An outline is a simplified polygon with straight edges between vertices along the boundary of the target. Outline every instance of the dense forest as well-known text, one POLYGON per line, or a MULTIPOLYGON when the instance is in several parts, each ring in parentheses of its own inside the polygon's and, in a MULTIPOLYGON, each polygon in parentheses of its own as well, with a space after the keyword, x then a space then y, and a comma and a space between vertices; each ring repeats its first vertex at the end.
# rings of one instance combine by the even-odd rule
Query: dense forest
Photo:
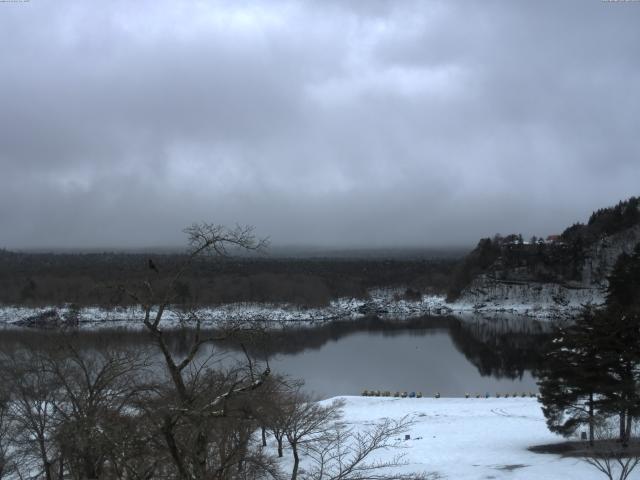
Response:
MULTIPOLYGON (((322 306, 337 297, 366 297, 368 289, 377 287, 400 286, 426 293, 438 293, 446 290, 451 273, 459 258, 453 257, 433 259, 353 258, 318 258, 312 259, 296 258, 238 257, 218 258, 204 257, 198 259, 175 287, 179 303, 213 305, 235 302, 289 302, 305 306, 322 306)), ((151 276, 154 281, 169 281, 172 275, 185 259, 184 255, 172 254, 95 253, 85 254, 19 253, 0 250, 0 303, 34 306, 71 303, 81 306, 94 305, 107 306, 131 302, 117 286, 139 284, 151 276), (149 269, 150 259, 158 271, 149 269)))

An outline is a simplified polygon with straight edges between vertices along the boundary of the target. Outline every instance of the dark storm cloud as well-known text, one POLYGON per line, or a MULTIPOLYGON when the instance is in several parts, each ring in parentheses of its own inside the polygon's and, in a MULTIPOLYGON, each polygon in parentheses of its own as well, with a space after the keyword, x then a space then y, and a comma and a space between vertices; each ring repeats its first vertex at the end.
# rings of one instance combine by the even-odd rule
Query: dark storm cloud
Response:
POLYGON ((276 243, 375 245, 467 244, 498 231, 545 235, 586 217, 591 210, 639 193, 640 165, 638 130, 640 67, 640 3, 588 1, 538 2, 391 2, 101 2, 32 2, 0 4, 0 247, 181 244, 181 228, 197 220, 250 223, 276 243))

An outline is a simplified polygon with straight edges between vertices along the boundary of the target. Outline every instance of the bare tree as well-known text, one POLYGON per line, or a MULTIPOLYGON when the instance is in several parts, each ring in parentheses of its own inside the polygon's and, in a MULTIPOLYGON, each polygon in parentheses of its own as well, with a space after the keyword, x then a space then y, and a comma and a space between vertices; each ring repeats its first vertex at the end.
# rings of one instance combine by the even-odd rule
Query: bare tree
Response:
POLYGON ((434 480, 441 477, 436 473, 397 473, 397 468, 406 465, 403 454, 396 454, 389 460, 376 460, 372 458, 377 452, 402 448, 402 445, 395 439, 401 434, 407 431, 413 423, 406 416, 398 420, 386 419, 363 430, 357 430, 352 427, 347 427, 343 424, 336 423, 332 431, 326 433, 316 441, 307 444, 305 448, 311 463, 301 480, 434 480))
MULTIPOLYGON (((215 338, 201 336, 201 317, 194 311, 185 317, 195 323, 195 334, 187 354, 181 359, 177 359, 169 347, 164 337, 161 322, 166 310, 176 298, 176 285, 196 259, 204 255, 226 256, 232 247, 249 251, 258 251, 264 249, 268 243, 265 239, 259 240, 254 236, 252 227, 238 227, 232 230, 220 225, 202 223, 190 226, 184 231, 188 235, 189 247, 185 260, 169 278, 168 281, 160 291, 154 287, 154 282, 148 277, 140 292, 126 291, 132 299, 142 306, 144 314, 143 323, 156 342, 164 358, 166 366, 177 393, 181 400, 187 405, 193 400, 189 394, 184 375, 185 371, 193 362, 204 344, 227 337, 223 335, 215 338)), ((258 386, 269 373, 265 370, 266 375, 261 376, 250 385, 236 386, 236 390, 246 390, 258 386)), ((220 405, 224 398, 219 398, 210 403, 212 409, 220 405)), ((227 397, 235 392, 227 392, 227 397)))
POLYGON ((404 446, 395 438, 414 424, 406 417, 396 421, 387 419, 361 430, 345 426, 341 419, 344 401, 336 400, 330 403, 316 402, 302 390, 303 382, 289 382, 281 379, 282 390, 276 393, 274 405, 265 413, 269 428, 278 442, 278 454, 282 456, 282 439, 285 437, 291 449, 294 461, 290 478, 294 480, 394 480, 422 480, 439 478, 437 474, 412 473, 398 474, 397 468, 405 465, 403 454, 394 455, 391 460, 379 461, 372 458, 378 451, 399 449, 404 446), (304 461, 306 470, 301 469, 304 461))
POLYGON ((326 406, 316 402, 307 394, 303 392, 300 385, 282 399, 283 421, 282 429, 292 451, 294 462, 291 475, 291 480, 297 479, 300 462, 300 447, 323 438, 332 429, 334 424, 340 417, 341 409, 344 405, 344 401, 336 400, 326 406))
POLYGON ((10 417, 8 395, 5 394, 0 400, 0 479, 10 476, 16 469, 15 454, 12 447, 12 421, 10 417))
MULTIPOLYGON (((139 352, 115 351, 81 350, 71 337, 64 337, 59 341, 50 340, 46 345, 26 345, 2 353, 2 384, 5 389, 5 409, 0 412, 11 422, 11 451, 20 458, 18 473, 22 476, 44 478, 48 480, 59 479, 69 475, 73 478, 115 478, 110 472, 106 473, 106 466, 112 467, 117 457, 118 442, 113 439, 121 440, 121 419, 135 417, 132 407, 132 399, 138 392, 137 384, 144 362, 139 360, 139 352)), ((0 442, 4 432, 0 429, 0 442)))
POLYGON ((58 388, 47 369, 42 357, 24 348, 19 348, 12 351, 0 353, 2 366, 0 380, 5 390, 7 410, 6 414, 12 425, 14 453, 20 460, 22 472, 28 476, 37 476, 46 480, 53 480, 57 477, 56 462, 61 462, 61 453, 55 441, 55 431, 57 427, 56 407, 58 388))
POLYGON ((627 445, 619 440, 616 428, 607 421, 599 422, 595 430, 596 441, 593 446, 584 452, 582 459, 590 465, 594 467, 610 480, 627 480, 631 474, 640 462, 640 445, 637 440, 633 441, 627 441, 627 445))
POLYGON ((295 381, 278 375, 274 375, 269 378, 264 387, 262 401, 258 404, 257 415, 261 430, 262 442, 263 447, 267 447, 266 438, 268 430, 277 442, 277 450, 279 459, 283 457, 284 443, 289 416, 288 407, 289 403, 285 400, 290 397, 291 392, 298 390, 302 387, 303 382, 299 380, 295 381))
MULTIPOLYGON (((262 250, 268 242, 256 238, 251 227, 237 227, 233 229, 206 223, 192 225, 184 231, 188 236, 189 248, 183 263, 160 284, 160 272, 165 272, 164 266, 153 264, 153 273, 137 292, 126 290, 129 296, 143 308, 143 324, 154 340, 162 355, 171 384, 160 389, 162 405, 155 411, 153 416, 177 471, 178 478, 192 480, 211 478, 221 478, 228 469, 228 436, 223 443, 212 434, 224 421, 214 422, 229 417, 230 402, 261 387, 270 374, 268 365, 260 372, 255 372, 254 365, 249 358, 247 371, 236 370, 223 375, 208 368, 207 361, 199 361, 198 357, 204 345, 227 338, 238 330, 247 330, 247 326, 239 325, 221 327, 219 335, 203 337, 201 330, 202 316, 195 310, 186 313, 183 317, 195 325, 195 332, 185 355, 179 356, 172 351, 166 340, 162 323, 164 313, 176 299, 176 287, 195 260, 206 255, 225 256, 233 249, 249 251, 262 250)), ((241 450, 248 443, 247 435, 237 440, 241 450)), ((246 454, 233 454, 233 460, 241 463, 246 454)), ((236 427, 243 431, 242 422, 236 421, 236 427)))
POLYGON ((58 387, 57 401, 54 405, 57 421, 55 436, 62 458, 73 477, 92 479, 102 478, 106 463, 112 464, 118 456, 114 449, 118 449, 113 432, 121 425, 121 417, 130 415, 134 397, 139 393, 137 382, 147 365, 146 359, 137 352, 127 351, 82 351, 71 343, 66 343, 56 348, 42 353, 44 366, 58 387))

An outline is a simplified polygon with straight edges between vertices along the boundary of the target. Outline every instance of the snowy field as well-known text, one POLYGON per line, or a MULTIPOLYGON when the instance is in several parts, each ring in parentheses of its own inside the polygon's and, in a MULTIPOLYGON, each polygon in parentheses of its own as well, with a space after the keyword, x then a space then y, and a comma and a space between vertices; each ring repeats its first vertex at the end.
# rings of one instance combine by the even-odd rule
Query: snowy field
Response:
MULTIPOLYGON (((437 473, 443 478, 459 480, 499 479, 536 480, 584 480, 605 478, 595 468, 576 458, 565 458, 552 454, 535 454, 526 449, 530 446, 558 442, 563 438, 548 432, 538 401, 534 398, 484 399, 432 398, 412 399, 357 397, 337 397, 345 400, 344 420, 356 426, 369 424, 387 417, 399 419, 408 414, 416 422, 407 433, 411 435, 411 440, 400 439, 408 464, 399 468, 403 471, 420 471, 437 473)), ((391 458, 394 452, 384 452, 378 459, 391 458)), ((633 472, 629 479, 640 479, 640 470, 633 472)), ((289 452, 285 452, 285 464, 288 460, 289 452)))

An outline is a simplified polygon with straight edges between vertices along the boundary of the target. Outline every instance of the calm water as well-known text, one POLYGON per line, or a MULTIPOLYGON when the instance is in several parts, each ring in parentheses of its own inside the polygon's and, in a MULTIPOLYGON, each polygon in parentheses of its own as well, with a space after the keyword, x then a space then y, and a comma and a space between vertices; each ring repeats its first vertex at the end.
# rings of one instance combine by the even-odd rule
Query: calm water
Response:
POLYGON ((522 378, 502 378, 481 375, 478 369, 456 348, 449 332, 437 332, 423 335, 407 332, 392 336, 385 335, 381 332, 361 332, 332 341, 315 350, 307 350, 291 355, 278 355, 269 362, 273 370, 297 378, 305 378, 308 389, 323 397, 348 394, 359 394, 364 389, 399 391, 421 391, 426 395, 433 395, 437 392, 444 396, 461 396, 466 393, 505 393, 537 391, 535 380, 528 371, 523 372, 522 378))
MULTIPOLYGON (((540 362, 540 349, 546 340, 550 325, 524 319, 509 319, 495 320, 425 317, 411 320, 384 320, 372 318, 366 320, 337 322, 312 329, 307 328, 274 334, 244 343, 254 358, 268 360, 273 372, 304 380, 308 390, 321 397, 359 394, 365 389, 418 392, 431 396, 438 392, 443 396, 462 396, 467 392, 484 394, 533 392, 538 389, 531 372, 540 362)), ((149 344, 149 337, 143 332, 71 332, 75 339, 79 339, 88 351, 113 348, 147 348, 156 357, 157 347, 149 344)), ((54 342, 62 335, 54 332, 20 331, 0 332, 0 346, 21 343, 27 338, 32 348, 54 342)), ((219 365, 224 366, 235 360, 245 361, 240 345, 229 342, 210 347, 224 359, 219 365)), ((189 351, 191 331, 164 334, 178 355, 189 351)), ((200 358, 207 358, 212 351, 203 351, 200 358)))
POLYGON ((307 389, 322 397, 341 395, 360 394, 362 390, 421 391, 424 395, 463 396, 466 392, 483 394, 535 392, 538 388, 531 372, 539 362, 541 349, 550 325, 521 319, 485 320, 425 317, 408 321, 371 319, 355 322, 338 322, 329 326, 286 333, 270 340, 268 345, 261 351, 253 350, 257 358, 267 358, 273 371, 295 378, 305 378, 307 389))

